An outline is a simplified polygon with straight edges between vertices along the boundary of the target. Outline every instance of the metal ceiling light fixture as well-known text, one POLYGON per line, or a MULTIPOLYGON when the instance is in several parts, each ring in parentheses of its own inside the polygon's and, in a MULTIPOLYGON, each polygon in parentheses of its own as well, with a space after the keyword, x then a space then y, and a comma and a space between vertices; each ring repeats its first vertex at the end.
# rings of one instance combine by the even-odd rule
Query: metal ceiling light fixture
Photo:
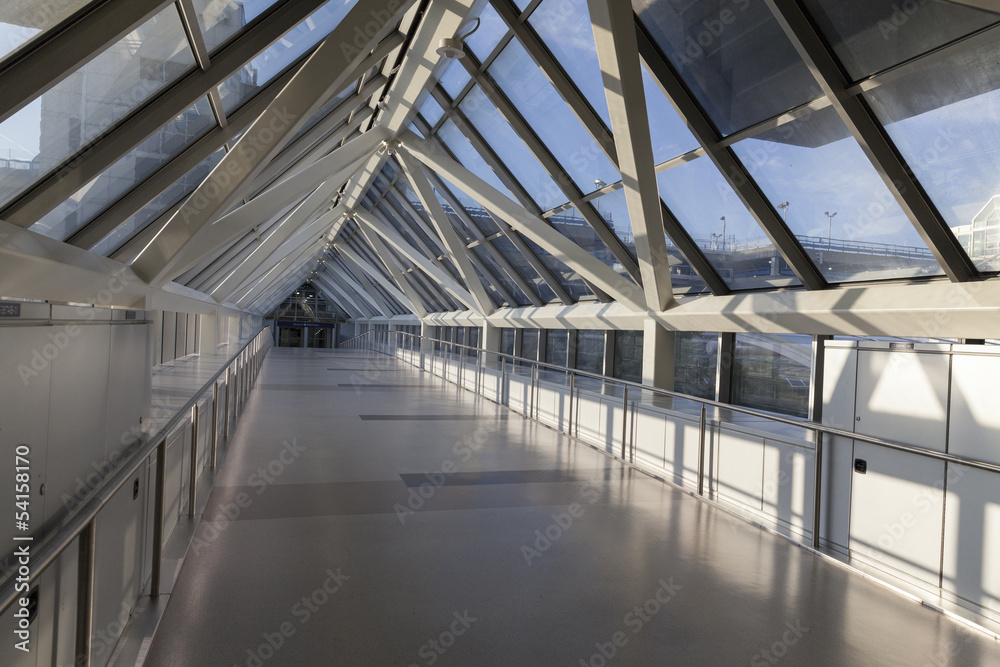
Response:
POLYGON ((441 39, 439 46, 436 51, 439 56, 451 59, 459 59, 465 57, 463 42, 466 39, 479 29, 481 21, 477 16, 475 27, 465 35, 460 37, 457 33, 455 37, 441 39))

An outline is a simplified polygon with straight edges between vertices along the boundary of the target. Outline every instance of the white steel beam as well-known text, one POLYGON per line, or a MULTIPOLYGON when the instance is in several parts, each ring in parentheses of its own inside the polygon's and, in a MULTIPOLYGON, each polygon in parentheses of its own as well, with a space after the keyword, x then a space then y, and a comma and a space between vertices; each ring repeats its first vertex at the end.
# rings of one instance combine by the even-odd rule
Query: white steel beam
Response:
POLYGON ((537 216, 532 215, 454 160, 439 152, 429 143, 408 131, 399 136, 401 143, 400 151, 409 151, 420 161, 482 203, 513 227, 616 300, 637 311, 646 310, 645 297, 642 289, 574 243, 537 216))
MULTIPOLYGON (((194 265, 207 254, 245 233, 261 220, 273 215, 282 209, 287 210, 305 195, 312 193, 307 199, 313 207, 311 213, 330 201, 330 199, 383 141, 384 133, 379 127, 348 143, 331 154, 274 185, 246 204, 218 219, 215 223, 203 227, 193 235, 191 242, 175 254, 170 271, 162 275, 171 278, 194 265)), ((197 191, 192 198, 199 197, 197 191)))
POLYGON ((380 235, 396 250, 435 281, 446 291, 468 307, 478 312, 478 305, 472 295, 444 270, 436 265, 419 251, 409 245, 395 229, 380 221, 376 217, 365 211, 355 211, 354 215, 359 224, 364 224, 380 235))
MULTIPOLYGON (((263 18, 248 26, 239 37, 223 47, 214 55, 211 66, 206 70, 197 70, 187 75, 143 105, 141 109, 85 147, 81 147, 81 153, 45 177, 28 192, 4 208, 0 216, 9 222, 28 227, 71 195, 80 187, 107 170, 110 166, 149 136, 190 107, 214 88, 323 4, 325 0, 298 0, 279 4, 263 18)), ((12 90, 1 84, 0 89, 13 100, 20 99, 12 90)), ((112 11, 119 11, 118 2, 105 2, 105 6, 112 11)), ((52 42, 58 48, 58 39, 52 42)))
MULTIPOLYGON (((406 127, 416 107, 416 103, 422 94, 441 58, 436 52, 441 39, 453 37, 463 25, 475 0, 430 1, 427 6, 407 53, 386 95, 391 104, 379 118, 379 123, 391 133, 396 133, 406 127)), ((353 180, 346 194, 348 207, 356 209, 361 198, 365 193, 378 172, 377 168, 370 172, 364 172, 353 180)))
POLYGON ((426 316, 426 312, 421 306, 416 304, 391 281, 387 279, 380 271, 373 267, 351 248, 342 243, 338 243, 333 246, 345 258, 351 261, 378 283, 387 292, 403 305, 409 308, 412 312, 420 317, 426 316))
POLYGON ((631 4, 613 0, 588 0, 592 25, 601 68, 623 184, 647 306, 653 311, 666 309, 673 299, 667 251, 642 76, 631 4))
POLYGON ((336 282, 343 287, 352 291, 371 305, 376 311, 386 317, 391 317, 391 312, 378 296, 371 291, 367 290, 355 280, 354 276, 344 269, 339 266, 333 260, 329 259, 324 264, 326 271, 336 278, 336 282))
POLYGON ((352 315, 356 317, 366 318, 370 315, 365 309, 358 305, 352 296, 338 285, 326 274, 325 269, 321 269, 316 275, 312 277, 316 282, 324 286, 327 290, 339 294, 342 300, 350 305, 352 311, 352 315))
POLYGON ((479 311, 489 315, 493 310, 493 305, 486 290, 471 263, 468 250, 455 229, 436 196, 431 185, 425 175, 421 164, 405 152, 401 152, 398 157, 402 167, 441 241, 445 251, 455 264, 463 280, 479 306, 479 311))
POLYGON ((367 0, 350 11, 306 61, 269 107, 244 135, 161 232, 133 263, 135 272, 150 284, 162 281, 175 269, 178 253, 195 240, 196 234, 241 197, 255 178, 331 95, 340 91, 380 37, 388 32, 413 0, 367 0), (355 39, 362 43, 353 45, 355 39))
POLYGON ((358 225, 358 229, 369 243, 377 256, 383 263, 399 287, 405 294, 419 317, 424 317, 428 314, 426 304, 406 278, 392 253, 378 234, 372 231, 365 225, 358 225))
MULTIPOLYGON (((277 229, 259 243, 245 260, 224 278, 218 286, 211 290, 211 296, 221 302, 225 301, 253 272, 271 258, 276 251, 297 232, 307 226, 312 229, 312 224, 306 224, 316 211, 316 202, 311 200, 317 195, 324 203, 329 201, 330 195, 322 186, 290 213, 277 229)), ((331 224, 344 214, 343 206, 338 206, 322 216, 324 223, 331 224)))

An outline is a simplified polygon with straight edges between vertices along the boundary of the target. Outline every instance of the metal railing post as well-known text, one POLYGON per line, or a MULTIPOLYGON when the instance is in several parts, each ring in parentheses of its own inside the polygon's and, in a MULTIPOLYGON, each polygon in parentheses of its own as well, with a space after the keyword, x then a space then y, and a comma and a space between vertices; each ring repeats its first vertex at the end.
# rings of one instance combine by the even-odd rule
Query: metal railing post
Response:
POLYGON ((210 466, 214 469, 217 464, 217 453, 219 425, 218 420, 218 405, 219 393, 218 382, 216 378, 213 382, 212 415, 212 429, 210 443, 210 466))
POLYGON ((571 372, 569 375, 569 398, 568 415, 567 434, 572 436, 573 432, 573 422, 574 400, 575 374, 571 372))
POLYGON ((228 445, 230 434, 230 425, 231 411, 230 413, 231 391, 230 389, 231 385, 232 366, 231 365, 226 368, 225 395, 224 424, 224 437, 228 445))
POLYGON ((150 594, 153 598, 160 596, 162 573, 161 563, 163 551, 164 508, 165 476, 166 437, 157 445, 157 457, 155 474, 156 484, 154 500, 154 512, 152 558, 151 585, 150 594))
POLYGON ((628 391, 629 389, 628 385, 624 385, 623 398, 623 421, 621 438, 622 436, 622 457, 623 461, 626 460, 627 437, 628 421, 628 391))
POLYGON ((505 399, 506 389, 506 360, 501 357, 501 373, 500 384, 498 388, 498 402, 501 406, 506 405, 505 399))
POLYGON ((94 603, 94 585, 96 542, 96 516, 87 525, 79 535, 78 572, 75 629, 75 650, 76 662, 73 664, 88 667, 91 663, 94 603))
POLYGON ((526 414, 530 419, 534 419, 535 405, 535 390, 537 378, 537 364, 533 362, 532 363, 531 383, 530 387, 528 404, 526 414))
POLYGON ((199 411, 198 405, 196 402, 192 409, 191 418, 192 425, 191 432, 191 444, 189 474, 189 510, 188 515, 192 517, 195 516, 195 512, 197 492, 198 462, 198 445, 199 411))
POLYGON ((480 396, 482 392, 482 353, 477 350, 476 355, 477 366, 476 367, 476 379, 475 386, 476 386, 475 393, 480 396))
POLYGON ((821 512, 822 478, 823 433, 817 431, 814 460, 814 492, 812 545, 814 549, 819 549, 820 545, 821 512))
POLYGON ((707 413, 706 406, 703 402, 701 406, 700 422, 699 443, 698 466, 697 475, 698 473, 698 495, 704 495, 704 463, 705 447, 707 424, 707 413))

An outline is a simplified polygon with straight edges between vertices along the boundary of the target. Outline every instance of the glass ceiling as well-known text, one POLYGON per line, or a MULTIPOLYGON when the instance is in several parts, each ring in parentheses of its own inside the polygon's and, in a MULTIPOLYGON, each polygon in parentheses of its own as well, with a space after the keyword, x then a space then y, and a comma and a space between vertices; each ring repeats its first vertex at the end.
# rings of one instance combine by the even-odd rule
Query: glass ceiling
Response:
MULTIPOLYGON (((831 285, 871 281, 933 279, 955 272, 940 263, 942 239, 951 239, 983 277, 1000 271, 1000 15, 949 2, 927 2, 901 22, 894 0, 801 0, 816 35, 790 34, 765 3, 740 0, 631 0, 638 28, 653 46, 642 54, 642 89, 624 91, 644 102, 659 198, 686 233, 666 238, 670 279, 677 294, 752 290, 802 285, 803 270, 812 268, 831 285), (830 105, 794 43, 818 38, 827 46, 864 107, 862 117, 830 105), (850 127, 874 122, 889 140, 889 157, 860 143, 850 127), (926 200, 927 217, 917 220, 900 205, 901 190, 926 200), (883 160, 901 160, 911 182, 887 183, 883 160), (673 103, 677 94, 690 95, 695 106, 673 103), (680 84, 655 78, 666 71, 676 74, 680 84)), ((159 128, 114 144, 122 149, 94 169, 79 170, 97 141, 145 116, 151 100, 167 99, 198 66, 187 32, 198 31, 212 57, 228 50, 287 0, 193 0, 196 25, 188 26, 173 2, 0 122, 0 219, 20 210, 43 210, 32 220, 17 220, 37 233, 115 257, 151 236, 224 157, 223 138, 246 128, 229 126, 230 115, 309 53, 357 5, 357 0, 330 0, 235 71, 227 71, 170 111, 175 117, 159 128), (58 199, 46 196, 64 176, 58 199)), ((406 125, 442 147, 473 173, 621 274, 629 275, 621 261, 638 261, 625 187, 604 134, 614 131, 586 0, 494 0, 476 3, 481 24, 466 40, 467 60, 443 60, 406 125)), ((467 249, 476 272, 497 306, 596 298, 585 277, 498 220, 477 198, 437 174, 428 173, 439 201, 467 249)), ((423 207, 389 159, 361 201, 411 245, 462 283, 423 207)), ((64 0, 46 12, 29 12, 21 2, 0 7, 0 67, 45 44, 43 39, 75 19, 91 2, 64 0)), ((393 251, 393 261, 432 308, 465 309, 412 262, 393 251)), ((360 90, 357 81, 330 97, 293 139, 298 140, 360 90)), ((228 260, 257 241, 243 237, 217 252, 201 277, 216 275, 228 260)), ((362 234, 354 229, 350 247, 392 281, 362 234)), ((295 165, 323 140, 312 137, 284 156, 295 165)), ((393 312, 406 312, 374 279, 374 288, 393 312)), ((353 116, 375 102, 358 100, 343 110, 353 116)), ((287 177, 276 168, 258 189, 287 177)), ((386 76, 395 63, 387 61, 375 69, 386 76)), ((343 260, 342 271, 357 272, 352 260, 343 260)))

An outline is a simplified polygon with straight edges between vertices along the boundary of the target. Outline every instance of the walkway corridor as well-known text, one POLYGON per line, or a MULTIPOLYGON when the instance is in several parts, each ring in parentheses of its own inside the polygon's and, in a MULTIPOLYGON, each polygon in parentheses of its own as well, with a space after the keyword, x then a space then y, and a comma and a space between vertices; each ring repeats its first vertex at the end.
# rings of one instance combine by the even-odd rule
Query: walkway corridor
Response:
POLYGON ((1000 646, 991 639, 615 461, 582 444, 394 360, 338 350, 271 349, 230 448, 146 662, 149 666, 398 665, 591 665, 1000 665, 1000 646))

